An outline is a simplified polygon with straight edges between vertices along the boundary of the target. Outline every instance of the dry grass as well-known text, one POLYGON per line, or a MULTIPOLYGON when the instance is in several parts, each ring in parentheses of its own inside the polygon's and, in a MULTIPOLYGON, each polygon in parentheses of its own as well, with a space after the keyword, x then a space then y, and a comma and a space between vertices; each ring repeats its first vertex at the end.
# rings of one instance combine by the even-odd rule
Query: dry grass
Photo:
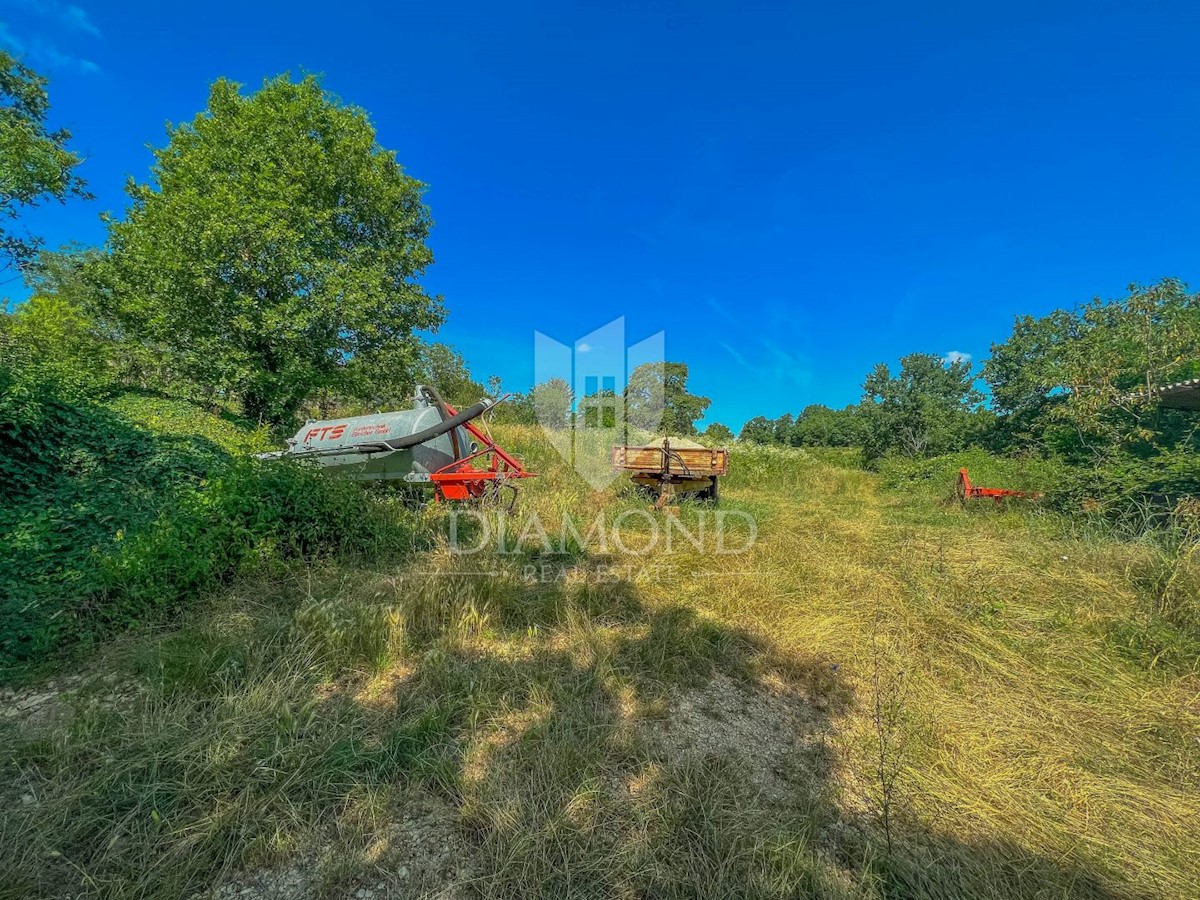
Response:
MULTIPOLYGON (((596 494, 581 484, 531 429, 502 433, 543 477, 528 483, 509 536, 525 535, 517 552, 457 556, 443 548, 392 564, 298 572, 291 581, 239 585, 172 633, 133 635, 96 662, 97 677, 59 704, 72 712, 41 724, 0 719, 7 792, 0 834, 0 894, 179 897, 217 885, 331 896, 446 891, 450 896, 909 897, 1192 897, 1200 880, 1200 706, 1195 672, 1132 654, 1120 639, 1153 602, 1155 548, 1069 534, 1055 519, 1015 511, 962 510, 929 494, 901 496, 831 456, 739 450, 721 507, 754 515, 758 540, 746 554, 716 557, 679 540, 644 554, 594 546, 547 554, 530 523, 622 518, 622 543, 632 550, 649 540, 644 502, 616 487, 596 494), (880 709, 891 784, 891 852, 880 824, 880 709), (135 687, 109 703, 104 673, 135 687)), ((1171 560, 1172 592, 1198 588, 1194 561, 1171 560)), ((712 510, 685 504, 676 523, 693 532, 712 510)), ((446 533, 445 511, 430 511, 429 531, 446 533)))

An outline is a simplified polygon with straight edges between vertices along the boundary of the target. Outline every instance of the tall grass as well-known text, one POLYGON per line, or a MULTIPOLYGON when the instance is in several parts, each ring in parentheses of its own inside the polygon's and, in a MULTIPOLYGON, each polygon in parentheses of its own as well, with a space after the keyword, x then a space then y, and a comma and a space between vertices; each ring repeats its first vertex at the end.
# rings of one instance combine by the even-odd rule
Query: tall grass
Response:
MULTIPOLYGON (((1200 754, 1195 671, 1129 650, 1113 635, 1136 626, 1141 610, 1200 593, 1198 561, 1187 550, 1164 561, 1150 544, 1073 531, 1035 510, 966 508, 945 501, 952 484, 892 487, 836 457, 738 448, 721 509, 752 514, 759 538, 745 554, 719 557, 682 542, 644 554, 572 544, 561 556, 530 535, 510 552, 455 555, 447 544, 450 510, 430 508, 415 527, 432 549, 390 565, 292 564, 219 592, 172 630, 133 633, 95 659, 93 680, 58 704, 56 717, 0 720, 8 812, 0 826, 0 894, 174 897, 297 865, 319 895, 341 896, 363 887, 490 896, 865 897, 1191 897, 1200 878, 1200 754), (419 884, 407 863, 406 810, 431 801, 446 807, 455 826, 439 837, 457 859, 419 884), (130 686, 116 700, 105 675, 130 686)), ((586 487, 531 428, 508 427, 499 436, 541 476, 526 482, 510 534, 567 513, 579 524, 647 507, 619 484, 597 493, 586 487)), ((642 516, 624 518, 625 545, 641 547, 649 527, 642 516)), ((713 510, 685 502, 676 522, 693 530, 713 510)))

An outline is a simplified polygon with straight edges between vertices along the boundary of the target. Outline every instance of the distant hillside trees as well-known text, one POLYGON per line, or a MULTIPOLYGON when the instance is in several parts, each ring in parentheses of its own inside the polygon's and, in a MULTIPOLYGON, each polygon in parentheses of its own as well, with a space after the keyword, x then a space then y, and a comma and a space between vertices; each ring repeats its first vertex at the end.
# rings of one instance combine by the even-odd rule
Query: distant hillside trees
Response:
POLYGON ((1125 296, 1054 311, 1042 317, 1018 316, 1007 340, 994 344, 980 374, 990 390, 986 402, 968 361, 920 353, 903 356, 898 373, 881 363, 866 377, 862 402, 839 411, 810 405, 796 419, 755 417, 744 425, 739 439, 763 444, 859 446, 868 465, 886 456, 936 456, 976 446, 1004 453, 1051 458, 1069 466, 1060 486, 1062 496, 1108 499, 1114 510, 1160 509, 1181 497, 1200 495, 1200 421, 1194 412, 1163 408, 1154 391, 1163 385, 1200 376, 1200 297, 1175 278, 1147 286, 1131 285, 1125 296))
POLYGON ((740 440, 756 443, 786 446, 821 446, 840 447, 861 446, 863 442, 862 417, 860 407, 852 406, 836 410, 823 405, 815 404, 807 406, 795 419, 789 413, 773 420, 760 416, 747 421, 739 436, 740 440))
POLYGON ((764 416, 757 416, 750 419, 744 424, 739 436, 739 440, 761 444, 771 444, 775 443, 776 430, 772 421, 764 416))
POLYGON ((861 445, 863 437, 858 407, 851 407, 835 410, 823 405, 808 405, 798 416, 792 429, 792 444, 800 446, 816 446, 845 447, 861 445))
POLYGON ((95 271, 123 328, 135 338, 165 347, 190 378, 237 400, 248 418, 273 423, 287 422, 306 399, 323 390, 342 391, 353 387, 350 360, 389 350, 393 360, 406 360, 415 329, 434 329, 444 318, 440 302, 415 281, 433 260, 426 242, 432 222, 422 199, 423 185, 406 174, 391 151, 381 149, 366 114, 329 96, 312 75, 297 83, 279 76, 248 97, 224 78, 212 86, 207 109, 190 122, 170 129, 167 147, 156 150, 150 183, 129 186, 132 203, 124 219, 109 221, 109 253, 95 271))
POLYGON ((734 434, 728 427, 721 423, 717 422, 713 422, 703 431, 701 436, 705 442, 713 446, 719 446, 727 444, 734 439, 734 434))
POLYGON ((869 374, 863 385, 864 394, 861 403, 837 410, 821 405, 808 405, 795 419, 788 413, 774 420, 756 416, 745 424, 740 436, 743 441, 788 446, 861 447, 868 462, 890 453, 913 456, 939 454, 971 445, 986 431, 992 417, 981 409, 982 395, 974 388, 970 362, 962 360, 947 362, 932 354, 910 354, 901 360, 900 370, 895 374, 882 362, 869 374))

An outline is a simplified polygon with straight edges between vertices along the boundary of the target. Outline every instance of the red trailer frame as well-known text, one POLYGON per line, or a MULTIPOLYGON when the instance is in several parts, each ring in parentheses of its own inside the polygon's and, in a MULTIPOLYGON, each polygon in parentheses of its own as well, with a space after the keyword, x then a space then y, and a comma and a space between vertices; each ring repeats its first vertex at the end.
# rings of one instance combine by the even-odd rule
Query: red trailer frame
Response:
MULTIPOLYGON (((468 421, 462 425, 475 440, 479 447, 475 452, 430 474, 430 480, 435 486, 435 501, 458 501, 483 498, 491 495, 498 499, 500 491, 506 487, 512 490, 515 503, 517 488, 515 484, 508 484, 509 480, 534 477, 534 473, 527 471, 520 462, 497 445, 490 435, 476 425, 474 421, 468 421), (486 468, 478 468, 471 463, 484 457, 489 457, 486 468)), ((458 411, 446 403, 446 409, 449 416, 454 416, 458 411)))
POLYGON ((1008 489, 982 487, 972 484, 966 468, 960 468, 956 488, 956 494, 959 500, 965 507, 968 499, 980 499, 989 498, 998 504, 1007 498, 1030 499, 1041 499, 1044 495, 1040 492, 1031 492, 1008 489))

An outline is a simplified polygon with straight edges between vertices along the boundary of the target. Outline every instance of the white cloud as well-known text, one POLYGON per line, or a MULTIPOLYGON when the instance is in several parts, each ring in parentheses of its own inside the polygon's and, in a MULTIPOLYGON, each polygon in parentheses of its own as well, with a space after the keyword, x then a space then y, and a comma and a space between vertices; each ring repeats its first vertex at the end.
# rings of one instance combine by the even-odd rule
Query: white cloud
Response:
POLYGON ((801 354, 795 354, 787 352, 772 342, 763 340, 762 345, 775 360, 774 364, 766 367, 777 382, 791 382, 805 387, 811 381, 811 370, 805 357, 801 354))
POLYGON ((14 55, 19 57, 24 55, 26 48, 23 42, 11 34, 6 23, 0 21, 0 47, 9 51, 14 55))
POLYGON ((943 363, 949 365, 958 362, 970 363, 972 360, 972 354, 956 350, 950 350, 942 358, 943 363))
POLYGON ((100 37, 101 33, 97 26, 91 21, 86 11, 81 7, 73 5, 67 5, 60 11, 60 17, 69 24, 96 37, 100 37))
POLYGON ((92 74, 100 72, 100 67, 93 61, 64 52, 54 45, 39 38, 34 38, 28 49, 28 60, 36 67, 43 67, 49 69, 74 70, 86 74, 92 74))
MULTIPOLYGON (((27 38, 20 38, 11 33, 6 23, 0 22, 0 46, 36 69, 73 70, 87 75, 101 72, 100 66, 91 60, 62 50, 54 40, 36 32, 27 38)), ((51 0, 22 0, 23 4, 41 16, 52 19, 60 25, 83 31, 95 37, 101 37, 99 29, 93 24, 84 8, 51 0)))
POLYGON ((22 0, 22 4, 42 16, 54 19, 70 27, 87 33, 95 37, 102 37, 99 28, 91 21, 88 12, 80 6, 55 0, 22 0))
POLYGON ((589 352, 594 348, 586 342, 580 342, 576 347, 576 353, 585 353, 589 352))
POLYGON ((737 363, 750 371, 754 371, 754 368, 741 353, 725 342, 719 342, 719 346, 732 356, 737 363))
POLYGON ((736 324, 738 320, 720 303, 714 297, 706 297, 706 304, 719 316, 727 321, 736 324))

